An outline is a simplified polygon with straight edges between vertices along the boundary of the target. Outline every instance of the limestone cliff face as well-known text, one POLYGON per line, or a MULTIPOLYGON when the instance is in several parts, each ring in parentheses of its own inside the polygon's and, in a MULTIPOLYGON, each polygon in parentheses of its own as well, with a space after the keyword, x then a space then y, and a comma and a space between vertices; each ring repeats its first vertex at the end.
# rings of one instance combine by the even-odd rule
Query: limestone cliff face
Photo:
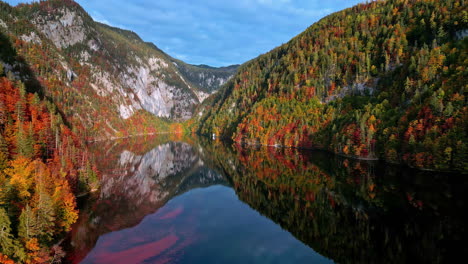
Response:
POLYGON ((69 9, 70 8, 63 7, 54 12, 43 15, 35 15, 33 22, 41 32, 55 44, 58 48, 66 48, 82 42, 86 39, 86 29, 84 25, 83 18, 76 12, 69 9))
POLYGON ((115 105, 121 118, 125 119, 129 118, 138 110, 143 109, 157 116, 177 120, 184 120, 191 117, 194 106, 200 102, 195 90, 180 74, 175 67, 160 51, 150 48, 134 34, 94 22, 83 10, 75 6, 63 6, 45 14, 41 12, 31 12, 32 22, 42 34, 54 44, 56 48, 75 59, 83 66, 91 68, 90 84, 98 96, 108 97, 115 105))

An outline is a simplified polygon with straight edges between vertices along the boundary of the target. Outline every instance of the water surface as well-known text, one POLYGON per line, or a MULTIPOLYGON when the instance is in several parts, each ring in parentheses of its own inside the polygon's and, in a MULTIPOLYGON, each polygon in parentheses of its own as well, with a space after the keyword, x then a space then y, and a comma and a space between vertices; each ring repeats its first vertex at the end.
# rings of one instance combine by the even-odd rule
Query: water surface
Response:
POLYGON ((94 147, 102 175, 100 192, 82 201, 80 218, 69 239, 68 261, 77 263, 341 263, 442 263, 456 260, 467 247, 467 181, 463 175, 437 174, 406 169, 373 162, 355 161, 320 152, 267 148, 251 149, 203 139, 177 139, 165 137, 155 137, 100 143, 94 147))

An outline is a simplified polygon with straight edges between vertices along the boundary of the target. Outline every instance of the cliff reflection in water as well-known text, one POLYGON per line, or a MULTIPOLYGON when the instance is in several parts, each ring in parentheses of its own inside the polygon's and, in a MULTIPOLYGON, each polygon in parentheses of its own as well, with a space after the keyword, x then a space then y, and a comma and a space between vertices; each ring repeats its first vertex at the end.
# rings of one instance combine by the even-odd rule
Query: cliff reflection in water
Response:
POLYGON ((138 225, 144 217, 155 212, 174 196, 183 193, 192 188, 207 186, 214 184, 226 184, 224 177, 204 167, 203 162, 196 151, 190 144, 176 141, 172 138, 165 136, 159 137, 140 137, 123 140, 99 142, 92 145, 92 150, 101 175, 101 188, 99 194, 93 194, 84 204, 80 212, 80 217, 72 232, 70 244, 72 248, 68 258, 70 262, 78 263, 83 260, 95 245, 99 237, 107 233, 120 230, 138 225))
MULTIPOLYGON (((201 138, 183 143, 160 137, 148 140, 136 139, 130 142, 109 142, 96 145, 96 157, 103 173, 100 194, 86 202, 71 238, 73 261, 80 262, 96 244, 99 237, 107 233, 138 225, 144 217, 155 212, 176 196, 195 188, 221 184, 233 187, 238 197, 252 208, 272 220, 318 253, 338 263, 440 263, 453 261, 463 254, 467 244, 467 180, 461 175, 445 175, 411 170, 380 164, 346 159, 320 152, 302 152, 289 149, 262 148, 256 149, 228 145, 201 138)), ((182 254, 181 247, 188 247, 197 241, 179 241, 167 252, 182 254)), ((188 225, 183 225, 185 233, 196 232, 188 225)))

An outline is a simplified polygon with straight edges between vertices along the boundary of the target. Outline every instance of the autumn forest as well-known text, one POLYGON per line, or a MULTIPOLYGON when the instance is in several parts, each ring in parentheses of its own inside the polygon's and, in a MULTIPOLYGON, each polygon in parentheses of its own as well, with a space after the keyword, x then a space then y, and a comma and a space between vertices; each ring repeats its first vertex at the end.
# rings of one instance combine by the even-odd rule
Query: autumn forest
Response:
POLYGON ((369 159, 382 159, 392 163, 403 163, 413 167, 425 169, 467 171, 468 167, 466 84, 467 39, 462 36, 468 26, 468 15, 465 1, 375 1, 357 6, 326 17, 286 44, 243 65, 236 76, 202 109, 203 115, 192 130, 205 134, 214 134, 245 143, 325 149, 343 155, 369 159))
MULTIPOLYGON (((259 153, 242 149, 246 146, 269 146, 287 152, 293 149, 314 149, 336 154, 352 160, 372 160, 413 169, 466 175, 468 171, 468 6, 465 0, 387 0, 369 1, 327 16, 285 44, 241 65, 217 68, 194 66, 172 58, 153 44, 142 41, 134 32, 118 29, 96 22, 73 0, 42 0, 37 2, 15 6, 0 1, 0 263, 58 263, 67 255, 61 244, 79 218, 78 197, 86 197, 99 191, 101 174, 96 163, 103 158, 89 152, 89 143, 105 140, 163 133, 176 134, 175 141, 198 135, 232 143, 238 154, 236 166, 250 168, 246 176, 220 160, 212 165, 232 176, 233 189, 253 208, 267 207, 267 203, 287 210, 285 193, 292 192, 301 197, 299 204, 312 214, 318 210, 313 203, 326 203, 328 199, 316 197, 313 190, 337 188, 325 169, 306 163, 300 166, 302 156, 294 154, 285 159, 271 148, 259 153), (255 197, 247 195, 252 186, 261 186, 255 197), (64 31, 56 36, 51 29, 64 31)), ((356 189, 365 188, 366 199, 375 204, 374 182, 356 183, 356 189)), ((286 226, 309 225, 295 217, 281 223, 286 226)), ((225 157, 233 156, 214 147, 208 153, 225 157)), ((326 236, 317 231, 308 233, 307 241, 326 236)), ((346 165, 342 177, 360 168, 351 168, 346 165)), ((271 218, 282 219, 274 212, 266 212, 271 218)), ((329 217, 320 211, 319 217, 329 217)))

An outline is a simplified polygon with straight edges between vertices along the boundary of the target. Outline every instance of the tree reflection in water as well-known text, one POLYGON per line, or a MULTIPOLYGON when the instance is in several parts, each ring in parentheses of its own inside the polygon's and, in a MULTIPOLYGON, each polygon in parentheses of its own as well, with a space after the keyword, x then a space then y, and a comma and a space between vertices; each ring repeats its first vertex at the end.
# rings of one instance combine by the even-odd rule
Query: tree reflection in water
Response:
POLYGON ((386 164, 348 159, 322 152, 312 151, 299 151, 291 149, 262 148, 258 149, 235 146, 233 151, 219 143, 215 144, 207 144, 205 153, 211 153, 219 171, 223 171, 232 179, 237 195, 254 209, 279 224, 317 252, 339 263, 444 263, 459 260, 468 245, 467 236, 467 182, 466 175, 440 174, 407 169, 386 164))

